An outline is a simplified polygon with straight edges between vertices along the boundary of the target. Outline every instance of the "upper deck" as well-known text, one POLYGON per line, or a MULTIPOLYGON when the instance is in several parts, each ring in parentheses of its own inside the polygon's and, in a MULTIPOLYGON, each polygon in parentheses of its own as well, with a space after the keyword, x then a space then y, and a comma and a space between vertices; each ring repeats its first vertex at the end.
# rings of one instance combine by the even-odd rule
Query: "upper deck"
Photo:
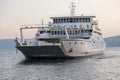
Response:
POLYGON ((87 22, 87 23, 92 21, 93 18, 95 18, 95 16, 83 15, 83 14, 80 16, 63 16, 55 17, 51 17, 52 20, 53 18, 53 24, 62 23, 80 23, 87 22))

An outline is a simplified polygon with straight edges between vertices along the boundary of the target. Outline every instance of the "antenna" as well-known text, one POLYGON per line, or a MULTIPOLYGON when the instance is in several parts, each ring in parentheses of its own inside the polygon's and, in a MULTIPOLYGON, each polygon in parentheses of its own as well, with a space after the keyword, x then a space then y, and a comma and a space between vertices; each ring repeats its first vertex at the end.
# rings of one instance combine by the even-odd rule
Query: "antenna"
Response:
POLYGON ((71 5, 69 7, 71 11, 70 12, 70 16, 75 16, 75 9, 76 5, 75 7, 74 2, 71 2, 71 5))
POLYGON ((42 23, 41 24, 43 28, 43 18, 42 20, 42 23))

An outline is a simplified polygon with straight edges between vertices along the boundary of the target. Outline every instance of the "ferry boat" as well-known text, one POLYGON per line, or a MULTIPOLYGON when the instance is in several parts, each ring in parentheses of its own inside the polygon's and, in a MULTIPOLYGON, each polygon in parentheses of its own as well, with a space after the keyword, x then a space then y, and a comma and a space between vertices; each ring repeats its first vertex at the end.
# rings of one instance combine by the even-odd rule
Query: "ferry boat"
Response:
POLYGON ((31 25, 24 25, 24 27, 21 27, 20 30, 21 39, 16 38, 16 48, 23 53, 26 58, 28 59, 36 57, 76 57, 92 55, 102 53, 104 52, 106 44, 105 43, 103 39, 101 31, 99 27, 98 26, 98 22, 95 20, 94 20, 96 16, 90 15, 86 15, 82 14, 77 16, 75 14, 75 6, 73 2, 72 1, 70 8, 70 16, 65 16, 51 17, 52 21, 52 22, 45 26, 43 24, 39 26, 31 25), (26 29, 37 29, 37 31, 33 39, 24 39, 23 36, 23 30, 26 29))

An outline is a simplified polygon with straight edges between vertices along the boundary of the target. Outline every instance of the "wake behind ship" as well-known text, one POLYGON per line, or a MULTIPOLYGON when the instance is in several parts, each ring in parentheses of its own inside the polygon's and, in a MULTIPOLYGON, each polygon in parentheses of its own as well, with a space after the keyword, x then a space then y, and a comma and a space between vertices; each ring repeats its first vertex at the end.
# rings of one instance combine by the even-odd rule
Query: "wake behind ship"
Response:
POLYGON ((84 14, 76 16, 75 13, 75 6, 73 2, 72 2, 70 7, 71 9, 71 11, 70 16, 52 17, 51 18, 53 22, 48 24, 47 26, 42 25, 38 26, 34 25, 25 25, 24 27, 20 28, 20 31, 21 39, 16 38, 16 48, 22 52, 28 60, 29 59, 35 57, 75 57, 91 55, 96 54, 103 53, 105 49, 105 43, 102 37, 102 34, 100 28, 98 28, 98 24, 97 21, 94 20, 95 16, 88 15, 84 15, 84 14), (32 39, 24 39, 23 36, 23 30, 26 29, 36 29, 36 28, 38 29, 36 35, 35 33, 35 37, 32 39))

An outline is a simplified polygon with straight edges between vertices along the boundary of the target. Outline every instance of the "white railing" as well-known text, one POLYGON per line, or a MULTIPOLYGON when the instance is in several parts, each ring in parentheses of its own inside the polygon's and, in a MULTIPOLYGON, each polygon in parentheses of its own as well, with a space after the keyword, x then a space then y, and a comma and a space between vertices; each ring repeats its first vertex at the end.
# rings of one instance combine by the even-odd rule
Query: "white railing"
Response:
POLYGON ((48 24, 42 24, 44 25, 40 24, 34 24, 30 25, 21 25, 21 27, 48 27, 48 24))

